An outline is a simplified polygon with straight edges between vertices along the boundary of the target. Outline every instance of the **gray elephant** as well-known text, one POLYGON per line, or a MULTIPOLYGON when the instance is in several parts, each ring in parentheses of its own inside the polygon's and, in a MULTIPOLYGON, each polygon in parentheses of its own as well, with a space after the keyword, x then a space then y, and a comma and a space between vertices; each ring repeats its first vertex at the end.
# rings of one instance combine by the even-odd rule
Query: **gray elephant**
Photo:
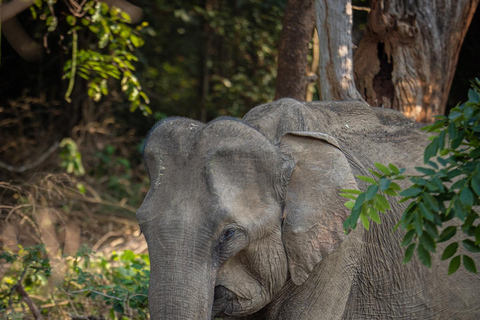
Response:
POLYGON ((417 125, 395 111, 369 107, 359 102, 327 102, 301 103, 289 98, 254 108, 241 120, 222 118, 206 124, 183 118, 168 119, 153 127, 146 142, 144 158, 152 185, 136 217, 147 240, 151 263, 149 306, 151 319, 209 319, 216 317, 257 319, 480 319, 480 277, 460 269, 455 275, 447 276, 447 266, 435 257, 432 268, 428 269, 415 260, 402 266, 403 251, 399 244, 404 234, 391 231, 404 207, 397 205, 367 232, 361 227, 345 236, 342 225, 349 212, 344 206, 345 199, 338 195, 340 188, 366 188, 355 175, 367 175, 374 162, 394 163, 400 167, 411 168, 422 163, 423 150, 427 143, 426 136, 417 125))

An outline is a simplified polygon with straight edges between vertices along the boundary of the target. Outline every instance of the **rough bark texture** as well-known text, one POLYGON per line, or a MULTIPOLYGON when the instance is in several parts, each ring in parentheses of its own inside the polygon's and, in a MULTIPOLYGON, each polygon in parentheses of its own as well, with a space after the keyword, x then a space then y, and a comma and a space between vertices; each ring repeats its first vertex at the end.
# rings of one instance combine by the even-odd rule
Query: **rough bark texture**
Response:
POLYGON ((278 73, 275 99, 286 97, 294 98, 300 100, 304 100, 306 95, 307 83, 306 71, 308 62, 307 60, 308 50, 308 45, 311 39, 315 23, 315 13, 313 0, 288 0, 286 5, 285 14, 283 20, 283 27, 279 46, 278 61, 278 73))
POLYGON ((446 0, 424 1, 398 0, 372 0, 366 33, 359 45, 354 59, 356 82, 359 91, 370 105, 396 109, 402 112, 409 118, 422 122, 432 122, 434 115, 444 114, 446 103, 462 43, 476 8, 480 0, 446 0))
POLYGON ((307 74, 307 82, 308 80, 306 96, 305 101, 312 101, 314 96, 315 88, 315 83, 317 82, 318 78, 319 58, 320 51, 319 44, 318 33, 315 27, 313 38, 312 58, 312 62, 308 69, 307 74))
POLYGON ((363 100, 355 86, 353 73, 352 50, 352 8, 350 0, 316 0, 316 19, 320 50, 319 81, 319 90, 320 100, 363 100))

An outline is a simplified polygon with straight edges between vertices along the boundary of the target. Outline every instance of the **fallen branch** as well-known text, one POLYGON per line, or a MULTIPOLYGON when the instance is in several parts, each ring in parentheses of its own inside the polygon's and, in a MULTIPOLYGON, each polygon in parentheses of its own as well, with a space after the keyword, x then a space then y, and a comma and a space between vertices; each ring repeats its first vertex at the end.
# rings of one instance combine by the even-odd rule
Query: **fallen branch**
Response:
POLYGON ((16 166, 10 165, 1 161, 0 162, 0 168, 6 169, 6 170, 14 172, 21 173, 31 169, 37 166, 47 159, 59 146, 59 142, 57 141, 44 153, 37 159, 31 163, 20 166, 16 166))
POLYGON ((21 25, 16 17, 11 17, 8 21, 2 22, 2 31, 5 37, 14 49, 24 60, 29 61, 36 61, 41 57, 42 53, 42 49, 41 45, 34 41, 21 25))
POLYGON ((34 0, 14 0, 7 3, 2 4, 0 7, 0 22, 2 23, 7 21, 14 17, 21 12, 29 8, 36 1, 34 0))

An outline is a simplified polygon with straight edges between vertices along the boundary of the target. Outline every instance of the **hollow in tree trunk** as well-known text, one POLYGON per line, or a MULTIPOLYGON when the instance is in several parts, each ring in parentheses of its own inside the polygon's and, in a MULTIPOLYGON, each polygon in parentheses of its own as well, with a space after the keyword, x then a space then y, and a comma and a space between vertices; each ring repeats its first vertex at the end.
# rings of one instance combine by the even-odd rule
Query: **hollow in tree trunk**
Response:
POLYGON ((359 91, 370 105, 396 109, 402 112, 410 118, 420 122, 434 122, 434 115, 444 114, 448 96, 462 43, 478 4, 479 0, 423 0, 414 2, 406 0, 372 0, 365 36, 360 43, 354 57, 355 79, 359 91))

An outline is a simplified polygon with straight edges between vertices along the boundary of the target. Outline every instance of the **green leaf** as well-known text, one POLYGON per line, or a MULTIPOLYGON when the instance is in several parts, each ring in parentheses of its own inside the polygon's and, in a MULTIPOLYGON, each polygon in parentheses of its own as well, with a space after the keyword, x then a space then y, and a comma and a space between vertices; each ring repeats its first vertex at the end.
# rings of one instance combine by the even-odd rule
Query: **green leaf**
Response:
POLYGON ((133 34, 130 36, 130 40, 134 46, 138 48, 139 47, 143 46, 145 42, 144 41, 143 39, 133 34))
POLYGON ((411 259, 413 255, 416 244, 414 243, 410 245, 406 249, 404 258, 403 263, 404 264, 408 263, 411 259))
POLYGON ((433 238, 426 232, 424 232, 420 238, 420 244, 427 250, 431 252, 436 252, 436 244, 433 238))
POLYGON ((438 138, 436 138, 425 148, 424 155, 424 163, 427 163, 429 160, 430 158, 435 157, 438 151, 438 142, 437 144, 438 138))
POLYGON ((352 213, 350 217, 350 225, 353 230, 356 227, 357 223, 357 221, 361 213, 361 207, 357 207, 359 208, 354 208, 352 209, 352 213))
POLYGON ((468 94, 469 103, 470 102, 474 102, 472 103, 478 104, 480 101, 480 94, 476 91, 472 89, 469 89, 468 94))
POLYGON ((472 229, 472 232, 469 232, 470 228, 471 229, 474 222, 478 217, 479 216, 475 213, 470 213, 465 220, 462 226, 462 230, 463 232, 472 236, 474 235, 472 229))
POLYGON ((396 174, 400 173, 400 172, 399 168, 394 165, 395 164, 389 163, 389 165, 388 166, 391 171, 396 174))
POLYGON ((361 216, 360 214, 360 218, 362 223, 366 230, 369 230, 370 225, 369 220, 367 216, 362 214, 361 216))
POLYGON ((433 223, 429 221, 425 221, 424 225, 425 231, 427 231, 432 238, 437 239, 438 239, 439 236, 437 228, 433 223))
POLYGON ((391 182, 390 180, 385 178, 381 178, 380 181, 380 189, 383 191, 387 190, 390 186, 391 182))
POLYGON ((361 193, 357 198, 355 202, 355 204, 353 208, 353 210, 360 209, 361 209, 362 206, 365 200, 365 193, 361 193))
POLYGON ((417 235, 420 236, 423 234, 423 221, 417 211, 416 214, 414 216, 414 225, 417 235))
POLYGON ((463 263, 466 269, 471 272, 476 274, 477 272, 476 266, 474 260, 470 257, 466 255, 462 255, 463 259, 463 263))
POLYGON ((478 245, 480 244, 480 225, 477 225, 476 229, 475 227, 475 244, 478 245))
POLYGON ((431 258, 430 253, 421 245, 423 244, 419 244, 417 250, 418 255, 420 260, 423 264, 429 268, 431 267, 431 258))
POLYGON ((71 26, 74 26, 76 23, 76 17, 72 15, 67 15, 66 19, 67 23, 71 26))
POLYGON ((450 226, 448 227, 441 232, 443 233, 440 234, 438 242, 442 242, 446 241, 450 239, 456 234, 457 229, 458 228, 454 226, 450 226))
POLYGON ((376 171, 372 169, 368 169, 370 173, 374 174, 373 175, 379 179, 383 177, 383 174, 376 171))
POLYGON ((362 191, 354 189, 341 189, 340 191, 345 193, 356 194, 358 195, 362 193, 362 191))
POLYGON ((349 199, 356 200, 357 197, 355 195, 351 194, 343 193, 339 193, 340 196, 344 197, 349 199))
POLYGON ((401 246, 406 246, 410 244, 412 240, 416 233, 417 232, 413 229, 409 231, 405 234, 405 235, 401 243, 401 246))
POLYGON ((344 203, 345 207, 346 207, 351 210, 353 209, 355 203, 352 201, 348 201, 344 203))
POLYGON ((448 127, 448 132, 450 140, 452 140, 456 138, 457 136, 457 130, 454 122, 450 122, 449 126, 448 127))
POLYGON ((476 245, 475 244, 472 240, 466 239, 462 241, 462 243, 465 249, 467 249, 469 252, 476 253, 480 252, 480 246, 476 245))
POLYGON ((457 242, 453 242, 455 243, 452 243, 446 247, 441 257, 441 260, 446 260, 452 257, 457 251, 458 247, 458 243, 457 242))
POLYGON ((454 257, 450 262, 448 269, 448 275, 450 275, 456 272, 460 266, 461 264, 460 255, 454 257))
POLYGON ((391 196, 398 196, 398 193, 390 188, 386 190, 384 190, 384 192, 385 194, 391 196))
POLYGON ((445 187, 443 185, 442 181, 437 177, 433 177, 431 180, 431 181, 438 191, 443 192, 445 191, 445 187))
POLYGON ((357 175, 356 177, 361 180, 367 182, 371 184, 375 185, 378 183, 372 178, 367 176, 357 175))
MULTIPOLYGON (((444 148, 445 144, 445 140, 446 132, 447 131, 443 130, 438 137, 438 140, 437 145, 439 150, 445 149, 444 148)), ((438 169, 438 167, 435 168, 438 169)))
POLYGON ((434 221, 434 217, 432 213, 426 206, 423 202, 420 202, 418 203, 419 211, 423 216, 424 217, 428 220, 433 222, 434 221))
POLYGON ((471 186, 474 192, 480 197, 480 178, 479 176, 480 172, 478 172, 472 177, 471 182, 471 186))
POLYGON ((377 185, 373 185, 369 186, 366 192, 366 196, 365 197, 367 201, 372 200, 378 192, 379 188, 377 185))
POLYGON ((464 205, 468 207, 472 207, 473 205, 474 197, 473 199, 473 194, 469 188, 468 187, 464 187, 461 192, 460 195, 460 202, 464 205))
POLYGON ((379 194, 377 194, 374 199, 375 203, 379 206, 379 211, 384 212, 391 209, 391 207, 388 201, 383 195, 379 194))
POLYGON ((436 163, 432 161, 428 161, 427 164, 437 170, 439 169, 438 165, 436 163))
POLYGON ((448 163, 445 159, 441 157, 437 157, 437 161, 443 166, 446 166, 448 163))
POLYGON ((465 135, 465 134, 464 130, 459 130, 457 134, 457 136, 451 143, 451 147, 452 149, 456 149, 460 146, 464 139, 465 135))
POLYGON ((425 179, 420 177, 412 177, 411 176, 410 181, 419 186, 424 186, 429 182, 425 179))
POLYGON ((391 173, 389 169, 384 165, 380 163, 376 163, 374 164, 376 168, 380 170, 380 171, 386 175, 390 175, 391 173))
POLYGON ((397 183, 393 182, 390 184, 390 188, 397 192, 402 190, 400 186, 397 183))
POLYGON ((437 200, 431 195, 429 193, 425 192, 426 193, 423 193, 422 197, 425 203, 428 207, 429 208, 436 212, 440 211, 437 200))
POLYGON ((407 189, 400 192, 400 196, 407 198, 408 197, 414 197, 418 195, 422 192, 422 189, 415 187, 411 187, 407 189))
POLYGON ((348 234, 350 228, 351 220, 350 221, 351 217, 352 216, 348 216, 345 220, 343 224, 343 227, 345 234, 348 234))
POLYGON ((378 211, 373 208, 369 208, 368 211, 368 215, 372 220, 373 221, 377 223, 377 224, 381 224, 381 221, 379 216, 378 211))
POLYGON ((421 167, 415 167, 415 169, 419 172, 429 176, 433 176, 435 174, 435 170, 427 168, 421 167))

